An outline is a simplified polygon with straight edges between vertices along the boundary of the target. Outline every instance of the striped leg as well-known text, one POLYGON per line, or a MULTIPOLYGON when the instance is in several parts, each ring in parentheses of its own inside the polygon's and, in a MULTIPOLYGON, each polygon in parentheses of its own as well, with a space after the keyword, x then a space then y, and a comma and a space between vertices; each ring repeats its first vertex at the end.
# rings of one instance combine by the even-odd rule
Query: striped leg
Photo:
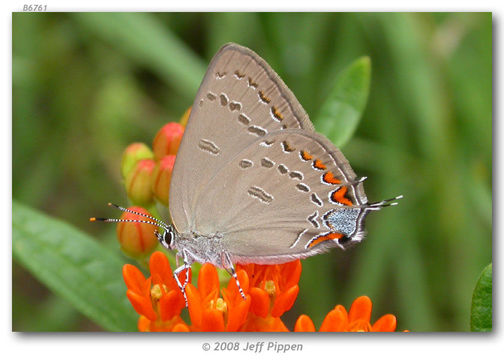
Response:
POLYGON ((190 265, 184 263, 183 265, 174 270, 173 275, 178 286, 184 297, 185 301, 185 305, 187 308, 188 304, 187 295, 186 296, 185 288, 187 284, 187 281, 188 275, 186 277, 186 281, 182 284, 179 279, 178 275, 181 271, 186 270, 187 274, 189 273, 190 265))
MULTIPOLYGON (((188 302, 187 297, 185 290, 186 287, 189 281, 189 273, 191 265, 188 260, 188 254, 187 252, 183 250, 183 259, 184 263, 180 266, 174 270, 173 275, 178 286, 184 297, 186 307, 188 306, 188 302), (183 285, 180 281, 178 276, 180 272, 184 271, 185 269, 186 271, 186 277, 183 285)), ((177 255, 177 260, 178 258, 178 253, 177 255)))
POLYGON ((223 267, 227 270, 234 279, 239 290, 240 294, 245 301, 246 297, 238 279, 234 266, 230 258, 229 254, 226 252, 222 254, 222 263, 223 267))

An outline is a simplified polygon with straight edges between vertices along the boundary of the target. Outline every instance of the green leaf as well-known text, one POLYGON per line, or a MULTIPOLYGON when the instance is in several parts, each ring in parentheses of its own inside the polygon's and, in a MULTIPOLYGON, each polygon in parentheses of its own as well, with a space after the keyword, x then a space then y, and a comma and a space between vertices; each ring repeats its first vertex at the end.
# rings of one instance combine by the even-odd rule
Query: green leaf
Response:
POLYGON ((331 92, 321 107, 320 112, 314 122, 318 131, 326 135, 336 146, 340 147, 344 146, 354 133, 360 120, 368 98, 370 84, 371 64, 369 57, 363 57, 358 59, 340 73, 331 92))
POLYGON ((13 256, 38 279, 54 292, 72 304, 80 311, 105 329, 111 331, 135 331, 137 316, 126 297, 126 288, 122 278, 122 268, 123 262, 120 257, 95 241, 91 237, 60 220, 52 218, 13 200, 12 212, 13 226, 13 256))
POLYGON ((140 13, 109 13, 77 13, 72 15, 89 31, 94 33, 112 44, 126 55, 141 64, 145 65, 158 74, 168 83, 192 101, 201 82, 206 69, 206 64, 164 24, 154 14, 140 13))
POLYGON ((490 263, 482 272, 475 287, 473 294, 471 312, 471 331, 485 332, 492 331, 492 264, 490 263))

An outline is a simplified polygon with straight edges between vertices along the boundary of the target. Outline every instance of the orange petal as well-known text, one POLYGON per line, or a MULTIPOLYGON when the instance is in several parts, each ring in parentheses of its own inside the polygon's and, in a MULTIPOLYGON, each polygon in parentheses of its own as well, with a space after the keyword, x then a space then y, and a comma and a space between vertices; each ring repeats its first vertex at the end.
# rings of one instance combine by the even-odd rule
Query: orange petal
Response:
POLYGON ((348 322, 348 316, 346 311, 344 307, 340 305, 338 305, 331 311, 327 314, 320 328, 319 332, 342 332, 347 330, 348 322))
POLYGON ((287 332, 289 331, 285 325, 280 318, 273 318, 269 328, 264 328, 266 329, 260 331, 277 332, 287 332))
POLYGON ((372 331, 372 327, 370 323, 364 320, 359 319, 355 321, 348 324, 347 329, 346 331, 351 332, 370 332, 372 331))
POLYGON ((146 288, 146 279, 140 270, 134 266, 129 264, 125 264, 122 269, 123 277, 125 282, 128 289, 136 293, 141 295, 148 294, 150 289, 146 288))
POLYGON ((175 325, 172 330, 174 332, 188 332, 190 331, 188 327, 185 323, 179 323, 175 325))
POLYGON ((213 309, 205 309, 203 312, 201 328, 202 331, 223 331, 225 330, 223 314, 221 311, 213 309))
POLYGON ((165 284, 168 288, 173 289, 178 287, 172 273, 169 261, 165 254, 160 251, 157 251, 152 254, 150 258, 149 263, 150 272, 153 278, 153 283, 161 283, 165 284))
POLYGON ((183 296, 178 289, 176 290, 171 290, 166 294, 162 296, 159 302, 159 306, 161 318, 163 321, 167 321, 180 314, 182 310, 185 306, 185 302, 183 296))
MULTIPOLYGON (((238 264, 236 266, 236 271, 244 270, 247 274, 250 281, 253 281, 255 273, 255 264, 248 264, 244 265, 238 264)), ((252 286, 252 284, 249 285, 252 286)))
POLYGON ((197 327, 201 327, 202 317, 202 310, 203 312, 201 297, 199 292, 190 282, 186 287, 186 294, 188 301, 188 307, 189 315, 191 319, 193 325, 197 327))
POLYGON ((218 297, 220 285, 217 271, 214 265, 207 263, 201 267, 198 278, 198 289, 203 300, 209 296, 214 297, 218 297))
POLYGON ((250 310, 256 315, 260 317, 265 317, 268 315, 270 307, 270 299, 268 293, 263 289, 256 287, 252 287, 249 291, 252 300, 251 302, 251 306, 250 310))
POLYGON ((387 314, 378 319, 373 325, 372 327, 372 331, 377 332, 394 332, 396 328, 397 322, 396 318, 395 316, 391 314, 387 314))
POLYGON ((141 332, 148 332, 150 331, 150 327, 151 321, 142 315, 141 315, 138 320, 138 330, 141 332))
POLYGON ((281 277, 285 279, 285 287, 287 287, 288 288, 298 284, 301 275, 302 267, 300 259, 292 262, 284 264, 283 266, 282 273, 283 276, 281 277))
POLYGON ((299 316, 298 320, 296 322, 294 329, 295 332, 313 332, 315 331, 315 327, 313 323, 313 322, 309 316, 303 314, 303 315, 299 316))
POLYGON ((274 303, 273 310, 272 308, 271 315, 274 317, 280 317, 284 313, 290 309, 293 305, 297 297, 299 290, 299 286, 295 285, 279 296, 277 298, 274 303))
POLYGON ((263 318, 254 316, 253 314, 249 314, 247 321, 244 326, 239 331, 246 332, 287 332, 289 331, 283 323, 280 318, 274 318, 270 316, 263 318))
MULTIPOLYGON (((192 270, 191 268, 187 268, 189 269, 187 270, 181 271, 178 275, 179 280, 181 284, 185 283, 188 275, 188 278, 187 283, 191 283, 192 281, 192 270), (187 272, 188 271, 188 274, 187 272)), ((178 289, 178 284, 177 287, 178 289)))
POLYGON ((132 305, 137 313, 146 317, 151 321, 155 321, 157 317, 155 312, 154 312, 150 298, 143 297, 136 293, 128 289, 126 294, 132 305))
POLYGON ((239 331, 237 330, 245 323, 249 311, 251 300, 250 296, 247 294, 246 299, 241 298, 234 304, 228 304, 228 309, 227 320, 226 331, 231 332, 239 331))
POLYGON ((357 320, 361 320, 369 323, 370 322, 372 307, 372 303, 369 297, 365 296, 361 296, 355 299, 350 309, 348 317, 349 322, 353 322, 357 320))
MULTIPOLYGON (((249 279, 247 273, 243 270, 238 270, 236 274, 241 287, 244 293, 247 294, 249 290, 249 279)), ((235 298, 239 298, 243 300, 240 293, 238 289, 238 287, 234 278, 231 278, 228 283, 227 289, 228 295, 230 297, 234 295, 235 298)))

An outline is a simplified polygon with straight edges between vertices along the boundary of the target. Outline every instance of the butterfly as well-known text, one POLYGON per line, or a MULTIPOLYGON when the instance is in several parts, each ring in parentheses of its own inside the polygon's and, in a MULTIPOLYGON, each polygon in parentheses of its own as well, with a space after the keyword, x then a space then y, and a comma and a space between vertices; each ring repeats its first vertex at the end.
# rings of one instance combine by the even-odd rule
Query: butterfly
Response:
MULTIPOLYGON (((251 49, 231 43, 223 46, 213 58, 197 93, 178 153, 172 174, 169 199, 171 224, 139 213, 148 220, 99 219, 105 221, 130 221, 152 223, 163 229, 162 233, 156 232, 159 241, 166 249, 175 251, 184 261, 173 273, 183 294, 189 279, 189 268, 193 262, 211 263, 228 271, 234 278, 243 297, 245 296, 239 284, 234 263, 279 264, 316 255, 335 247, 345 249, 364 240, 364 222, 367 215, 386 206, 395 205, 401 196, 374 203, 368 203, 363 184, 365 177, 357 177, 343 154, 324 136, 316 132, 306 112, 286 85, 267 63, 251 49), (180 282, 178 274, 186 270, 185 283, 180 282)), ((116 205, 122 211, 135 212, 116 205)))

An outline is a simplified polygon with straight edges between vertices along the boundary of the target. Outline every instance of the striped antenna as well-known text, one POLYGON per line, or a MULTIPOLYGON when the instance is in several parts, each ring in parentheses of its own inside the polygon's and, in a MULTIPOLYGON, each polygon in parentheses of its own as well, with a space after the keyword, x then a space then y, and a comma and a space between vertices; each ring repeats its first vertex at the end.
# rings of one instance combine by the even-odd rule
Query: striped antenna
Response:
POLYGON ((156 218, 149 215, 134 211, 112 203, 108 203, 108 205, 116 208, 124 212, 126 212, 141 216, 150 219, 154 221, 130 219, 101 218, 91 217, 89 220, 92 222, 98 221, 107 222, 121 222, 140 223, 144 223, 153 225, 161 227, 166 230, 169 230, 169 225, 162 221, 156 218))

